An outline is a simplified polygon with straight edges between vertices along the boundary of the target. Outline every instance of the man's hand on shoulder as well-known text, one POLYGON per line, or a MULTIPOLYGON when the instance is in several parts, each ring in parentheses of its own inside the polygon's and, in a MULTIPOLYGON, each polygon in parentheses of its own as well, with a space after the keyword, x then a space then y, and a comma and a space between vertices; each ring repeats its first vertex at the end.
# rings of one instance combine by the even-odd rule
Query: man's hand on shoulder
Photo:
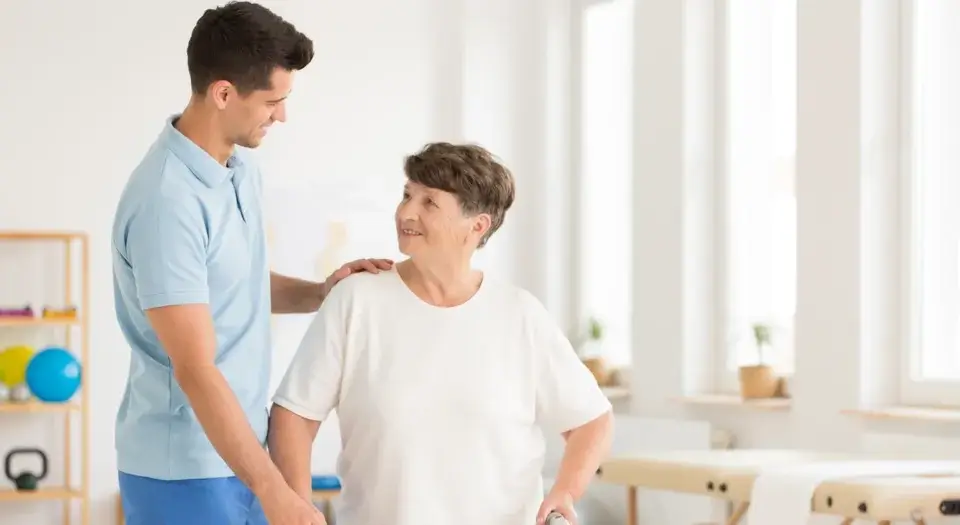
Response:
POLYGON ((322 296, 325 298, 337 283, 350 275, 363 272, 376 273, 391 269, 394 263, 391 259, 360 259, 346 263, 328 276, 322 285, 322 296))

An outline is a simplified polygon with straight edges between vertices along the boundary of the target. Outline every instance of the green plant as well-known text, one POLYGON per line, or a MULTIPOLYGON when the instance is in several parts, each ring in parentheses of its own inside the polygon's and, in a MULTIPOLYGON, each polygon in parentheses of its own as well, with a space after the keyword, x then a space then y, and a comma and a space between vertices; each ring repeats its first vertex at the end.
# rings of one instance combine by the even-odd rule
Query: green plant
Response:
POLYGON ((588 321, 588 325, 587 336, 589 340, 598 341, 602 339, 603 335, 603 327, 601 323, 595 318, 591 317, 588 321))
POLYGON ((575 334, 568 337, 577 354, 582 357, 587 350, 591 343, 596 343, 603 339, 604 333, 604 328, 601 322, 596 317, 588 317, 585 328, 581 329, 577 329, 575 334))
POLYGON ((756 323, 752 325, 753 336, 757 347, 758 356, 758 360, 761 365, 765 362, 763 353, 765 347, 770 347, 772 339, 771 330, 769 325, 761 323, 756 323))

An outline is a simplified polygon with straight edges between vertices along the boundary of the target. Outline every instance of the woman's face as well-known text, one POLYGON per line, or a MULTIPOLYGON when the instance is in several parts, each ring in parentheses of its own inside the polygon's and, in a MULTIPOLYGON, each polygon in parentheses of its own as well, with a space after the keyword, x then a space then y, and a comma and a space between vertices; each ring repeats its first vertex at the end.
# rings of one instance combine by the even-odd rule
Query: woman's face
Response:
POLYGON ((395 214, 399 248, 402 253, 411 257, 434 258, 457 257, 475 250, 490 224, 489 215, 481 214, 471 217, 463 214, 457 198, 454 194, 409 181, 404 186, 402 197, 395 214))

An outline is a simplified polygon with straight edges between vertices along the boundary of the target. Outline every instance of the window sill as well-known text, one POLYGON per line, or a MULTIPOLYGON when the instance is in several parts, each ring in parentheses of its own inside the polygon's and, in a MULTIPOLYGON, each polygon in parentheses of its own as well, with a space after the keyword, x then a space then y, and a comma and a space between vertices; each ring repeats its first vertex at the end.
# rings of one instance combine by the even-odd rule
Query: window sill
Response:
POLYGON ((763 411, 786 411, 790 410, 792 403, 792 399, 788 398, 744 399, 737 395, 717 394, 699 394, 683 397, 675 400, 680 403, 693 406, 714 406, 740 408, 763 411))
POLYGON ((867 407, 843 410, 842 414, 873 420, 900 421, 956 422, 960 422, 960 407, 930 407, 895 405, 889 406, 867 407))
POLYGON ((611 401, 615 401, 622 400, 630 398, 630 392, 629 388, 620 386, 607 386, 603 387, 600 387, 606 397, 611 401))

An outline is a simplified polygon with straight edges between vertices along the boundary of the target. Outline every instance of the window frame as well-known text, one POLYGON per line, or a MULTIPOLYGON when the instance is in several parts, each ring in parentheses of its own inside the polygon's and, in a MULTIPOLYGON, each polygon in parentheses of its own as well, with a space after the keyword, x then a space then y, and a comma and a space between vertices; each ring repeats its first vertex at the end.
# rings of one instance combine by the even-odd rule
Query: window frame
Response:
POLYGON ((715 128, 714 132, 716 182, 714 187, 715 211, 714 252, 715 256, 714 279, 716 308, 713 321, 715 328, 714 384, 712 390, 724 393, 739 392, 739 381, 737 372, 727 367, 731 345, 728 330, 730 325, 729 304, 730 292, 729 269, 730 246, 729 195, 731 173, 729 167, 730 149, 729 130, 729 45, 728 41, 729 27, 729 0, 717 0, 715 12, 715 91, 714 108, 715 128))
MULTIPOLYGON (((573 0, 570 5, 570 79, 569 104, 571 123, 570 145, 571 179, 571 208, 574 228, 571 234, 574 255, 584 252, 585 244, 581 230, 585 213, 584 198, 585 192, 581 191, 587 175, 584 160, 583 139, 584 127, 582 98, 585 77, 582 64, 584 43, 583 25, 589 9, 595 6, 612 3, 618 0, 573 0)), ((588 320, 596 312, 588 311, 585 290, 586 282, 583 262, 578 254, 571 263, 571 304, 574 324, 569 335, 576 339, 585 328, 588 320)), ((635 360, 633 354, 632 337, 628 337, 626 361, 613 363, 618 367, 630 368, 635 360)), ((601 352, 600 357, 609 361, 611 357, 610 352, 601 352)))
MULTIPOLYGON (((730 353, 733 349, 731 329, 731 280, 730 269, 732 227, 729 213, 731 206, 730 199, 733 173, 730 167, 731 153, 729 92, 731 59, 729 42, 731 0, 717 0, 715 14, 715 38, 714 47, 716 55, 715 70, 716 87, 714 108, 715 126, 714 138, 716 147, 715 186, 715 210, 713 250, 716 255, 713 278, 716 304, 713 321, 716 328, 714 338, 714 369, 712 391, 725 394, 739 394, 740 387, 738 370, 728 368, 730 353)), ((796 329, 794 316, 793 336, 795 340, 796 329)), ((794 343, 794 361, 796 358, 796 348, 794 343)), ((784 375, 791 377, 793 372, 784 375)))
POLYGON ((908 405, 935 406, 960 406, 960 380, 916 379, 915 375, 921 365, 923 356, 920 344, 921 304, 921 274, 919 269, 922 253, 917 242, 921 234, 915 211, 922 206, 918 194, 919 179, 915 167, 916 158, 914 149, 916 132, 914 63, 915 39, 918 32, 915 23, 914 3, 919 0, 900 0, 899 53, 899 77, 900 161, 899 165, 900 221, 901 306, 900 317, 899 402, 908 405))

